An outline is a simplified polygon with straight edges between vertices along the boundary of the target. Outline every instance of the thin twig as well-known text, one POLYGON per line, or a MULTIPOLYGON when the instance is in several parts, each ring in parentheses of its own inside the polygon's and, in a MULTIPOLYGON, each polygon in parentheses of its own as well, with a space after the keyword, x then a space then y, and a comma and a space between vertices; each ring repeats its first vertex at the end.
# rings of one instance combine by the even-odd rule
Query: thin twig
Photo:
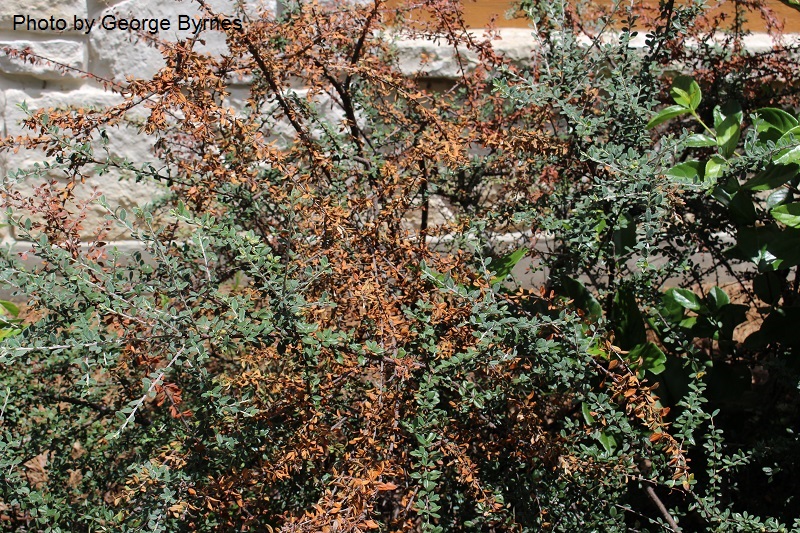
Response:
POLYGON ((661 500, 655 492, 651 485, 647 485, 645 490, 650 499, 654 503, 661 513, 663 517, 667 522, 672 530, 677 533, 681 533, 681 530, 677 523, 661 500))
POLYGON ((4 419, 4 414, 10 395, 10 387, 7 387, 6 396, 1 409, 0 407, 0 421, 1 423, 4 419))

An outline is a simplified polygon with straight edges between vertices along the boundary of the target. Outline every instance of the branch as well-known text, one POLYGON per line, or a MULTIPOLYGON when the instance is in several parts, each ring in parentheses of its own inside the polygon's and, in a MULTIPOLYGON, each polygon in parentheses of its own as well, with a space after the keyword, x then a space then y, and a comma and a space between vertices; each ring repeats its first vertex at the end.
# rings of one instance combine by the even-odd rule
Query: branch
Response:
POLYGON ((661 500, 655 492, 651 485, 647 485, 645 490, 651 500, 659 510, 671 529, 676 533, 681 533, 681 530, 677 523, 661 500))
POLYGON ((58 395, 44 392, 38 394, 42 397, 53 401, 69 403, 73 405, 91 408, 92 409, 104 415, 109 415, 115 413, 112 409, 97 403, 82 399, 63 395, 58 395))

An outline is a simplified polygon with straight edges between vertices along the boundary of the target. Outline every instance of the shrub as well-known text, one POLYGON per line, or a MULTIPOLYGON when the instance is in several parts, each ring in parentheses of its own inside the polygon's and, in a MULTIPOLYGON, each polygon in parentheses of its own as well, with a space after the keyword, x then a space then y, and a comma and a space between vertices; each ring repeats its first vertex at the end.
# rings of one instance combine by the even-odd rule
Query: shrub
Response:
MULTIPOLYGON (((584 47, 556 4, 533 18, 544 44, 532 73, 513 66, 465 29, 452 2, 426 0, 407 33, 446 43, 466 66, 466 51, 478 59, 446 94, 428 93, 400 72, 382 1, 364 8, 290 4, 279 18, 263 18, 227 35, 230 57, 211 57, 193 51, 194 41, 161 44, 167 65, 151 80, 132 80, 121 92, 123 103, 104 110, 40 110, 29 114, 30 135, 5 141, 6 148, 44 149, 47 164, 7 178, 3 196, 18 235, 29 241, 38 263, 28 270, 13 256, 4 257, 2 279, 27 295, 29 324, 0 348, 4 387, 12 393, 3 414, 0 496, 5 528, 18 530, 307 531, 417 530, 442 531, 678 529, 676 521, 711 528, 783 528, 778 519, 728 511, 731 473, 750 456, 728 448, 707 406, 707 367, 688 337, 669 342, 653 322, 664 279, 690 261, 688 249, 661 246, 674 236, 685 183, 668 171, 687 140, 664 136, 654 145, 646 126, 657 104, 660 49, 673 33, 655 32, 644 55, 630 49, 631 32, 608 41, 600 34, 584 47), (113 168, 165 185, 163 199, 131 213, 100 198, 109 222, 85 243, 79 227, 87 204, 76 200, 76 190, 113 168), (524 290, 510 276, 533 242, 503 250, 491 236, 518 228, 555 231, 558 253, 543 258, 551 269, 551 288, 524 290), (142 133, 155 137, 159 162, 140 165, 107 157, 105 141, 131 109, 150 101, 142 133), (685 366, 685 391, 669 403, 654 394, 657 376, 668 371, 666 353, 685 366), (127 257, 104 242, 112 224, 123 228, 143 249, 127 257), (236 111, 229 104, 229 82, 240 75, 254 79, 246 106, 236 111), (449 200, 454 217, 432 223, 432 198, 449 200), (18 185, 54 174, 59 175, 26 197, 18 185), (332 101, 339 115, 326 114, 321 99, 332 101), (659 256, 682 260, 654 267, 659 256), (275 135, 287 123, 293 134, 275 135)), ((694 12, 677 8, 659 23, 668 29, 694 12)))

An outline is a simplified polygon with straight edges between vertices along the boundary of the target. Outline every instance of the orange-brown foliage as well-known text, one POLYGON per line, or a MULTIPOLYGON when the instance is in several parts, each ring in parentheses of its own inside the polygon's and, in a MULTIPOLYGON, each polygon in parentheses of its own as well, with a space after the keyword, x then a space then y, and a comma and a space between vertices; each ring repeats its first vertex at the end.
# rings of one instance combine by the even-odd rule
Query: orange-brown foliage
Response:
MULTIPOLYGON (((409 476, 417 442, 403 423, 416 417, 422 373, 481 344, 481 335, 470 321, 474 301, 442 289, 419 268, 423 264, 478 292, 476 300, 498 298, 532 319, 525 302, 558 305, 537 294, 504 295, 493 290, 488 278, 475 270, 474 251, 445 252, 430 246, 430 239, 466 229, 472 217, 505 210, 522 199, 533 202, 552 186, 536 163, 551 156, 566 156, 570 147, 554 135, 549 109, 513 107, 491 92, 492 75, 500 67, 516 70, 492 50, 491 41, 466 34, 457 3, 441 0, 418 2, 430 15, 407 28, 408 36, 440 41, 460 50, 461 72, 450 92, 429 93, 400 71, 385 35, 386 3, 377 0, 365 8, 309 3, 282 19, 252 20, 243 32, 228 32, 229 55, 214 57, 195 51, 196 39, 160 44, 167 64, 152 80, 134 79, 118 90, 125 101, 105 110, 38 110, 26 122, 30 135, 5 141, 8 148, 40 148, 54 158, 70 158, 62 138, 48 130, 58 126, 69 140, 91 140, 101 130, 123 123, 129 110, 143 106, 149 111, 141 133, 157 138, 157 152, 170 174, 153 175, 193 211, 221 218, 253 206, 260 215, 244 222, 294 272, 318 272, 299 288, 306 302, 323 302, 293 311, 281 308, 280 296, 251 284, 229 290, 316 327, 314 332, 283 331, 232 352, 218 348, 219 337, 205 339, 213 360, 206 364, 215 384, 257 411, 248 424, 281 428, 248 465, 233 465, 191 485, 177 487, 182 501, 169 510, 191 527, 209 516, 223 516, 219 530, 282 527, 288 531, 370 531, 383 525, 394 532, 419 527, 414 502, 420 485, 409 476), (460 217, 437 225, 428 224, 429 192, 434 186, 451 200, 460 217), (319 482, 317 500, 303 508, 284 502, 286 486, 319 482), (309 110, 322 96, 332 101, 343 118, 327 133, 309 110), (241 78, 253 78, 246 111, 232 109, 229 82, 241 78), (426 303, 426 327, 435 332, 435 346, 416 347, 423 330, 411 311, 426 303), (347 334, 347 343, 323 343, 311 356, 307 349, 324 330, 347 334), (281 122, 290 125, 293 134, 276 139, 272 129, 281 122), (362 349, 373 342, 381 352, 365 358, 362 349), (289 94, 290 87, 305 88, 301 97, 289 94), (469 67, 464 50, 478 58, 469 67), (369 120, 361 118, 369 101, 369 120)), ((541 461, 549 470, 584 471, 600 477, 606 469, 624 466, 589 463, 565 455, 566 443, 555 420, 575 411, 575 403, 566 391, 546 398, 515 390, 514 379, 532 368, 529 359, 513 357, 514 341, 499 341, 491 349, 510 356, 507 363, 452 370, 453 381, 496 383, 509 398, 490 419, 455 395, 441 400, 448 415, 432 444, 452 482, 493 513, 495 527, 513 528, 514 515, 497 497, 481 469, 496 460, 541 461)), ((102 310, 104 326, 120 335, 124 357, 111 372, 118 383, 107 402, 118 407, 136 397, 128 384, 155 372, 164 378, 149 389, 151 413, 165 411, 185 432, 151 458, 151 462, 178 470, 213 460, 192 421, 205 404, 188 369, 178 373, 164 339, 164 326, 151 318, 102 310)), ((80 224, 84 207, 74 199, 75 188, 91 185, 86 165, 106 162, 72 159, 63 181, 45 184, 34 198, 10 194, 5 200, 16 209, 44 215, 33 227, 68 249, 75 260, 109 270, 99 244, 86 253, 80 224)), ((630 371, 597 358, 597 380, 669 455, 679 480, 688 472, 680 445, 670 437, 651 390, 630 371)), ((230 283, 235 251, 219 250, 217 262, 198 266, 188 292, 201 291, 212 280, 230 283)), ((146 473, 134 473, 117 493, 116 504, 129 509, 144 502, 151 482, 146 473)), ((213 430, 221 436, 240 434, 241 418, 217 417, 213 430)), ((224 316, 223 306, 195 311, 194 318, 224 316)), ((177 225, 159 237, 167 241, 183 236, 177 225)), ((179 297, 169 299, 174 312, 185 310, 179 297)), ((541 336, 560 339, 562 331, 544 329, 541 336)), ((575 101, 591 102, 599 96, 586 93, 575 101)), ((107 227, 91 240, 102 244, 107 227)), ((402 20, 402 8, 390 20, 402 20)))

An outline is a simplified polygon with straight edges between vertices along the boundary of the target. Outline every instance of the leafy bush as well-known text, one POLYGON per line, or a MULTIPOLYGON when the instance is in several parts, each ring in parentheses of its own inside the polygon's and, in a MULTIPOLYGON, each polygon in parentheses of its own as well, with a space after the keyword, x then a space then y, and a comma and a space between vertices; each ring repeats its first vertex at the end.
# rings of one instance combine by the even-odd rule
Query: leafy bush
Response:
MULTIPOLYGON (((798 445, 793 424, 776 413, 796 410, 800 374, 796 359, 797 335, 792 329, 798 318, 799 276, 797 204, 794 200, 800 175, 796 157, 798 150, 797 117, 777 108, 760 108, 751 112, 751 128, 745 128, 743 111, 737 101, 714 107, 712 127, 700 118, 696 110, 702 97, 699 85, 689 78, 678 78, 672 90, 677 104, 672 108, 694 117, 705 132, 687 136, 687 145, 706 151, 704 159, 688 159, 672 167, 667 173, 684 182, 686 187, 699 189, 716 204, 714 209, 735 236, 733 245, 724 250, 714 250, 722 263, 743 262, 751 267, 739 272, 737 281, 743 289, 740 299, 750 305, 731 303, 727 294, 718 287, 712 287, 703 299, 688 289, 670 289, 665 295, 662 306, 667 340, 672 335, 688 340, 707 339, 718 346, 704 355, 713 373, 708 383, 717 390, 713 397, 723 409, 723 423, 734 439, 752 449, 751 459, 768 475, 768 480, 749 481, 755 488, 746 487, 741 492, 745 494, 766 483, 777 491, 792 483, 790 479, 797 468, 795 456, 798 445), (758 323, 740 345, 732 342, 734 328, 746 320, 750 306, 757 302, 758 323), (776 478, 772 471, 783 473, 776 478)), ((797 504, 790 499, 784 502, 748 502, 758 511, 779 509, 790 514, 797 504)), ((667 107, 650 122, 655 126, 673 112, 667 107)), ((700 226, 713 227, 713 222, 703 216, 700 226)))
MULTIPOLYGON (((698 9, 670 7, 642 54, 630 47, 633 33, 594 34, 587 46, 557 2, 529 9, 540 45, 531 71, 512 65, 464 28, 456 6, 443 0, 426 0, 405 34, 447 43, 460 66, 475 62, 446 94, 425 92, 403 74, 381 1, 365 8, 289 4, 279 18, 256 19, 243 32, 226 34, 231 56, 215 58, 193 51, 194 41, 161 44, 167 64, 152 80, 132 80, 121 92, 123 103, 105 110, 37 110, 26 120, 30 135, 5 141, 6 148, 44 149, 48 163, 7 177, 3 196, 17 235, 30 243, 37 266, 28 268, 11 254, 3 259, 2 278, 28 297, 29 324, 0 347, 6 400, 0 449, 2 521, 6 530, 305 531, 497 531, 666 529, 785 530, 793 509, 769 507, 757 518, 738 497, 738 469, 764 457, 786 459, 797 440, 783 439, 784 452, 727 443, 712 393, 716 368, 731 369, 739 359, 714 362, 695 341, 702 336, 732 343, 727 316, 739 312, 719 288, 699 297, 688 285, 663 293, 666 278, 692 270, 692 250, 678 217, 709 187, 677 171, 674 158, 698 137, 662 136, 654 143, 647 126, 661 95, 662 48, 698 9), (86 242, 80 226, 87 208, 75 192, 107 171, 121 169, 164 185, 164 198, 131 213, 100 198, 109 222, 86 242), (540 257, 551 271, 548 288, 522 289, 510 275, 535 243, 503 248, 492 236, 521 229, 552 232, 554 248, 540 257), (158 162, 139 165, 108 156, 108 140, 134 106, 150 101, 142 132, 156 139, 158 162), (123 228, 143 249, 128 257, 105 243, 111 226, 123 228), (230 79, 253 78, 246 105, 231 107, 230 79), (433 201, 447 203, 453 218, 433 219, 433 201), (25 195, 24 184, 45 178, 36 196, 25 195)), ((717 177, 776 164, 790 145, 763 136, 740 158, 724 117, 740 117, 724 109, 705 142, 731 163, 717 177)), ((677 105, 698 118, 694 83, 680 79, 677 105)), ((764 412, 787 409, 771 431, 789 430, 793 397, 780 399, 764 412)), ((773 362, 792 357, 786 346, 767 344, 773 362)), ((399 8, 394 21, 411 15, 399 8)))

